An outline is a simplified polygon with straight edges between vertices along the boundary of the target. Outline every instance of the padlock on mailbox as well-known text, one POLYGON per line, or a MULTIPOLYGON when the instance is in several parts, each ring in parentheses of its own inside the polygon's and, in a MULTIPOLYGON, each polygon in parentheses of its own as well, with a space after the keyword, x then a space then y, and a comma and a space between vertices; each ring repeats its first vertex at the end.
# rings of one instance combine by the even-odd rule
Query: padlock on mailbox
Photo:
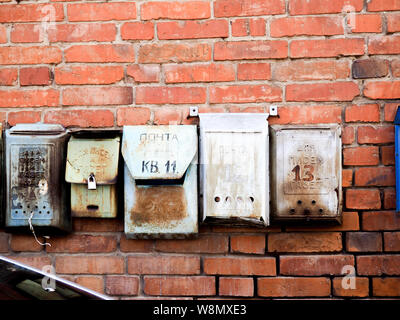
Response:
POLYGON ((68 191, 64 180, 66 147, 66 143, 69 135, 61 125, 37 123, 34 124, 18 124, 10 129, 6 130, 5 139, 6 179, 6 217, 5 226, 11 231, 29 231, 33 228, 50 233, 56 231, 71 231, 71 218, 67 206, 67 199, 68 191))
POLYGON ((246 224, 265 226, 269 225, 269 195, 268 148, 269 144, 268 137, 268 114, 231 113, 227 114, 205 114, 200 114, 200 178, 201 194, 203 198, 202 205, 202 218, 203 222, 234 224, 240 225, 246 224))
POLYGON ((125 126, 123 130, 122 153, 125 163, 124 169, 125 223, 125 231, 127 238, 183 238, 198 233, 197 170, 197 127, 192 125, 166 125, 164 126, 125 126))
POLYGON ((90 131, 83 136, 73 135, 68 142, 68 148, 65 180, 71 184, 71 213, 73 217, 113 218, 117 216, 118 205, 117 190, 118 167, 120 144, 120 137, 115 135, 108 138, 104 137, 90 138, 90 131))
POLYGON ((341 137, 341 129, 339 125, 319 124, 321 125, 275 125, 270 127, 271 146, 271 207, 274 220, 280 222, 324 222, 341 222, 342 193, 341 137))

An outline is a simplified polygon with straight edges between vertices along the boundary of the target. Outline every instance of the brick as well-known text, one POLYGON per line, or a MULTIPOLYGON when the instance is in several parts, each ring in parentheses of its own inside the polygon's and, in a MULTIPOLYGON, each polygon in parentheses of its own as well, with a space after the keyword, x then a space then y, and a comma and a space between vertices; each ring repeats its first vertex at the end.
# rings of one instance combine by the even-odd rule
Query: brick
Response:
POLYGON ((132 87, 77 87, 75 88, 69 88, 63 89, 63 105, 125 105, 132 104, 133 100, 133 94, 132 87))
POLYGON ((309 276, 332 275, 341 275, 343 267, 347 265, 354 266, 354 257, 350 255, 312 255, 308 256, 280 256, 280 274, 285 275, 300 275, 309 276))
POLYGON ((175 83, 198 82, 208 82, 231 81, 235 81, 235 71, 233 65, 221 64, 213 64, 215 63, 206 65, 202 64, 180 65, 164 65, 165 81, 167 83, 175 83))
POLYGON ((160 66, 158 65, 147 65, 136 64, 132 65, 127 66, 127 76, 131 77, 134 81, 135 82, 140 83, 144 83, 159 82, 160 78, 160 66))
POLYGON ((370 82, 365 85, 363 93, 365 97, 367 97, 371 99, 399 99, 400 97, 400 81, 373 81, 375 82, 370 82))
POLYGON ((136 90, 136 104, 166 104, 170 103, 172 104, 201 103, 205 103, 206 99, 206 92, 205 88, 195 87, 138 87, 136 90))
POLYGON ((129 274, 164 274, 191 275, 200 274, 200 257, 180 256, 135 256, 127 258, 127 269, 129 274))
POLYGON ((50 13, 52 21, 60 21, 64 19, 63 4, 56 4, 42 3, 40 4, 2 4, 0 8, 0 23, 21 22, 37 22, 46 21, 46 17, 48 19, 50 13))
POLYGON ((323 83, 301 84, 291 84, 286 86, 286 100, 289 101, 351 101, 360 94, 360 92, 357 84, 353 82, 335 82, 331 83, 323 83))
POLYGON ((272 233, 268 235, 268 251, 271 252, 336 252, 342 250, 342 240, 341 233, 336 232, 322 233, 298 233, 293 232, 289 233, 272 233))
POLYGON ((155 247, 156 251, 164 252, 183 253, 224 253, 228 252, 228 248, 229 244, 227 236, 209 235, 199 235, 199 237, 195 239, 188 239, 184 241, 176 240, 157 240, 155 247))
POLYGON ((86 3, 68 4, 67 8, 68 16, 68 21, 97 21, 120 20, 125 20, 136 19, 136 3, 126 2, 114 2, 110 3, 86 3))
POLYGON ((391 61, 391 65, 392 73, 394 77, 400 77, 400 59, 395 59, 391 61))
POLYGON ((229 36, 229 28, 228 21, 222 20, 191 21, 187 21, 179 22, 173 21, 165 22, 161 22, 157 24, 157 29, 158 39, 162 40, 165 39, 171 40, 172 39, 189 39, 212 38, 225 38, 229 36))
POLYGON ((395 278, 392 277, 388 278, 373 278, 372 281, 372 286, 373 296, 384 297, 396 297, 400 296, 400 278, 395 278))
POLYGON ((93 253, 110 252, 114 252, 117 248, 117 241, 115 237, 111 236, 89 235, 74 234, 64 237, 55 237, 51 239, 51 247, 46 247, 47 252, 56 253, 93 253))
POLYGON ((390 252, 396 252, 400 251, 400 232, 385 232, 384 235, 384 250, 390 252))
MULTIPOLYGON (((10 247, 12 251, 19 252, 19 251, 26 252, 39 252, 43 250, 43 246, 37 243, 32 235, 19 235, 13 234, 11 238, 10 247)), ((50 242, 50 239, 46 241, 52 244, 53 243, 53 239, 52 237, 50 242)), ((42 243, 44 240, 44 238, 39 237, 39 239, 42 243)))
POLYGON ((398 106, 400 106, 400 104, 398 103, 386 103, 384 106, 384 120, 388 122, 392 122, 394 121, 398 106))
POLYGON ((10 112, 8 113, 7 122, 12 126, 13 126, 19 123, 33 123, 40 122, 41 120, 41 111, 17 111, 15 112, 10 112))
POLYGON ((119 219, 114 219, 92 218, 73 218, 73 230, 76 232, 120 232, 124 231, 124 227, 123 222, 119 219))
POLYGON ((357 166, 372 165, 379 165, 379 148, 375 146, 367 146, 365 147, 351 147, 343 149, 343 165, 357 166))
POLYGON ((5 253, 9 251, 9 235, 4 233, 0 233, 0 252, 5 253))
POLYGON ((120 243, 120 250, 123 252, 144 252, 142 253, 154 251, 153 250, 154 246, 154 241, 149 239, 127 239, 126 236, 121 236, 120 243))
POLYGON ((340 106, 330 106, 318 105, 316 106, 280 106, 278 110, 279 118, 275 117, 269 118, 269 124, 307 124, 330 123, 342 123, 341 117, 342 109, 340 106))
POLYGON ((121 38, 124 40, 150 40, 154 38, 154 23, 150 22, 126 22, 128 23, 124 23, 121 27, 121 38))
POLYGON ((323 17, 286 17, 273 19, 270 23, 270 31, 271 37, 283 37, 290 36, 288 37, 303 35, 335 35, 344 33, 342 22, 342 18, 338 16, 330 17, 321 16, 323 17))
POLYGON ((357 256, 357 271, 359 275, 400 275, 400 255, 368 255, 364 256, 357 256))
POLYGON ((102 294, 104 293, 104 282, 102 277, 98 276, 80 276, 75 279, 75 282, 79 285, 83 286, 87 288, 95 291, 102 294))
POLYGON ((211 14, 210 6, 209 2, 203 1, 187 1, 183 2, 175 1, 170 2, 164 1, 155 2, 149 1, 141 5, 141 20, 162 19, 180 19, 184 20, 195 19, 205 19, 210 18, 211 14))
POLYGON ((383 230, 385 231, 400 230, 400 216, 394 211, 373 211, 369 212, 362 212, 362 226, 363 230, 368 231, 379 231, 383 230))
POLYGON ((285 13, 285 0, 273 0, 269 1, 257 0, 216 0, 214 3, 214 15, 217 17, 247 16, 272 15, 285 13))
POLYGON ((346 279, 339 277, 333 279, 333 294, 334 296, 345 297, 368 297, 369 295, 369 280, 368 278, 358 277, 350 278, 352 279, 350 281, 347 277, 346 279), (348 284, 352 281, 354 281, 355 287, 356 288, 351 288, 343 287, 342 283, 344 280, 346 284, 348 284))
POLYGON ((7 38, 7 27, 3 25, 0 25, 0 43, 7 43, 8 39, 7 38))
POLYGON ((380 126, 376 127, 370 126, 362 126, 358 128, 358 139, 357 139, 359 144, 377 144, 394 143, 394 126, 385 126, 387 127, 380 126))
POLYGON ((48 38, 50 42, 77 42, 100 41, 114 41, 116 37, 116 27, 114 23, 106 23, 102 24, 98 23, 82 23, 80 24, 60 24, 56 25, 48 30, 48 38))
POLYGON ((57 63, 61 62, 62 58, 62 54, 60 49, 56 47, 47 46, 39 47, 0 47, 0 65, 15 64, 48 64, 57 63))
POLYGON ((70 47, 64 51, 65 57, 66 62, 87 62, 92 63, 99 62, 135 62, 135 54, 133 46, 126 44, 99 44, 97 45, 75 45, 70 47))
POLYGON ((168 63, 173 62, 177 63, 182 62, 209 61, 211 58, 211 45, 204 43, 185 44, 177 43, 166 43, 164 44, 146 44, 142 45, 139 49, 139 55, 138 59, 139 63, 168 63))
POLYGON ((106 289, 106 294, 113 295, 124 295, 135 296, 139 294, 139 285, 140 281, 139 277, 131 276, 107 276, 105 281, 106 289))
POLYGON ((276 272, 275 258, 271 257, 256 258, 252 258, 214 257, 203 257, 203 266, 205 274, 216 275, 252 275, 275 276, 276 272))
POLYGON ((288 45, 287 41, 281 40, 254 40, 252 41, 232 41, 216 42, 214 46, 214 60, 237 60, 260 59, 275 59, 286 58, 288 55, 288 45))
POLYGON ((176 125, 181 123, 182 119, 182 111, 172 107, 171 108, 167 108, 163 107, 163 108, 155 110, 154 111, 154 118, 153 123, 156 125, 176 125))
POLYGON ((238 80, 267 80, 271 79, 271 64, 269 63, 240 63, 237 67, 237 74, 238 80))
POLYGON ((143 125, 147 124, 150 119, 151 113, 149 109, 144 107, 128 107, 124 108, 118 108, 117 113, 117 126, 132 125, 143 125))
POLYGON ((124 257, 108 256, 99 256, 57 256, 55 261, 55 265, 56 273, 65 274, 122 274, 124 271, 124 257))
MULTIPOLYGON (((14 24, 11 29, 10 36, 11 42, 18 43, 33 43, 42 42, 45 38, 45 32, 42 26, 38 24, 14 24)), ((49 33, 50 31, 52 29, 49 29, 49 33)))
POLYGON ((56 123, 61 124, 65 127, 77 126, 82 127, 110 127, 114 125, 114 114, 110 110, 98 109, 73 109, 68 109, 64 110, 55 110, 47 111, 44 116, 44 123, 56 123))
POLYGON ((359 15, 348 16, 347 19, 347 24, 350 28, 352 33, 378 33, 382 32, 382 18, 380 14, 357 14, 359 15))
POLYGON ((382 251, 382 237, 380 233, 376 232, 348 232, 346 235, 346 250, 349 252, 378 252, 382 251))
POLYGON ((24 256, 18 255, 20 256, 8 256, 6 257, 10 259, 40 270, 44 267, 47 266, 52 265, 51 260, 48 256, 36 256, 38 255, 32 256, 24 256))
POLYGON ((348 122, 379 122, 380 120, 380 108, 378 104, 367 104, 365 105, 352 105, 348 107, 346 107, 345 112, 345 121, 348 122))
POLYGON ((178 277, 171 277, 165 276, 161 277, 151 276, 144 276, 144 292, 146 295, 157 296, 212 296, 216 294, 215 282, 215 278, 206 276, 178 277))
POLYGON ((400 4, 399 0, 372 0, 368 2, 367 6, 367 10, 370 11, 385 11, 400 10, 400 4))
POLYGON ((33 89, 27 90, 20 90, 0 91, 0 107, 38 107, 45 106, 54 107, 59 105, 59 91, 54 89, 47 89, 43 90, 33 89))
POLYGON ((342 169, 342 187, 348 187, 352 186, 353 180, 353 170, 351 169, 342 169))
POLYGON ((16 68, 1 68, 0 71, 0 86, 11 86, 16 84, 17 83, 18 75, 18 69, 16 68))
POLYGON ((282 89, 276 86, 264 85, 235 85, 231 86, 210 87, 210 94, 209 103, 235 103, 258 102, 269 102, 282 101, 282 89))
POLYGON ((355 177, 354 186, 395 186, 395 167, 365 167, 356 169, 355 173, 355 177))
POLYGON ((231 235, 230 239, 231 248, 231 252, 234 253, 260 254, 265 254, 265 235, 231 235))
POLYGON ((388 36, 371 36, 368 40, 368 51, 370 55, 373 54, 399 54, 400 52, 400 36, 395 36, 392 35, 388 36))
POLYGON ((61 67, 56 67, 54 75, 55 75, 55 83, 62 85, 70 84, 74 85, 83 84, 111 84, 119 81, 123 79, 124 75, 124 70, 122 66, 89 66, 91 65, 73 66, 68 65, 61 67))
POLYGON ((347 126, 343 128, 342 135, 342 144, 347 145, 354 143, 355 139, 355 128, 351 126, 347 126))
POLYGON ((235 19, 235 20, 231 22, 232 36, 236 37, 247 36, 248 36, 250 32, 249 23, 249 19, 235 19))
POLYGON ((384 77, 388 75, 388 60, 368 59, 362 59, 360 60, 355 60, 352 64, 352 77, 355 79, 360 79, 373 78, 384 77))
POLYGON ((290 57, 294 58, 329 57, 352 56, 364 55, 364 39, 354 38, 350 39, 335 39, 313 40, 293 40, 290 45, 290 57))
POLYGON ((349 209, 381 209, 381 201, 380 194, 378 189, 346 189, 346 207, 349 209))
POLYGON ((396 207, 396 193, 395 188, 385 188, 384 191, 384 209, 395 209, 396 207))
POLYGON ((345 79, 349 77, 349 65, 347 61, 324 60, 319 61, 297 60, 290 60, 292 61, 279 62, 275 62, 272 65, 272 79, 285 82, 290 80, 297 81, 320 80, 332 80, 345 79))
POLYGON ((355 11, 359 11, 363 9, 363 0, 338 0, 334 1, 326 0, 306 0, 308 1, 300 0, 289 0, 289 11, 290 15, 305 15, 314 14, 337 13, 342 13, 345 6, 349 6, 353 7, 355 11))
POLYGON ((400 14, 398 13, 393 13, 389 14, 386 14, 387 22, 387 32, 399 32, 400 30, 400 14))
POLYGON ((249 22, 250 35, 254 37, 255 36, 265 36, 266 32, 266 23, 265 19, 261 18, 257 18, 259 19, 250 19, 249 22))
POLYGON ((262 297, 324 297, 330 295, 330 278, 306 278, 284 277, 277 277, 275 278, 258 278, 257 283, 258 295, 262 297))
POLYGON ((254 294, 254 280, 251 278, 243 278, 223 277, 219 277, 219 296, 243 297, 252 297, 254 294))
POLYGON ((28 68, 21 68, 20 71, 20 85, 23 86, 40 85, 44 85, 46 86, 50 84, 52 80, 51 77, 51 73, 49 68, 47 67, 32 67, 28 68))

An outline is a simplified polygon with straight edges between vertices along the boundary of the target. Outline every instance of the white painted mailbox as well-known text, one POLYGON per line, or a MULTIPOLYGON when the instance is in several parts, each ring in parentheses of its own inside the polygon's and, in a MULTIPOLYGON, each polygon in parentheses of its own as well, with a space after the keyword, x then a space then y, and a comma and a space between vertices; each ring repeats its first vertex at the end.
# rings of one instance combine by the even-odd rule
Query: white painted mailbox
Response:
POLYGON ((342 192, 341 185, 341 130, 339 125, 307 125, 297 126, 293 125, 281 126, 271 126, 270 134, 271 142, 271 203, 272 219, 279 221, 318 221, 331 220, 340 222, 341 218, 342 192))
POLYGON ((125 231, 127 238, 181 238, 196 234, 198 230, 197 155, 198 144, 197 127, 193 125, 168 125, 164 126, 125 126, 123 130, 122 153, 125 163, 124 175, 125 195, 125 231))
POLYGON ((268 140, 268 114, 261 114, 231 113, 229 114, 200 114, 200 163, 202 206, 202 220, 212 222, 224 222, 232 224, 252 223, 267 226, 269 222, 269 205, 268 140))

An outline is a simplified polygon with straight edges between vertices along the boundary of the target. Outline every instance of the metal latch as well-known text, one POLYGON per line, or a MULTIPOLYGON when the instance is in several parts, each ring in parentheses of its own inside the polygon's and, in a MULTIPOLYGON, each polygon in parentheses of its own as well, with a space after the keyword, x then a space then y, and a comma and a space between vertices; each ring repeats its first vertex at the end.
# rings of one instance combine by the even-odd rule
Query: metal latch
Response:
POLYGON ((88 189, 91 190, 96 190, 96 182, 95 177, 93 173, 91 173, 88 178, 88 189))

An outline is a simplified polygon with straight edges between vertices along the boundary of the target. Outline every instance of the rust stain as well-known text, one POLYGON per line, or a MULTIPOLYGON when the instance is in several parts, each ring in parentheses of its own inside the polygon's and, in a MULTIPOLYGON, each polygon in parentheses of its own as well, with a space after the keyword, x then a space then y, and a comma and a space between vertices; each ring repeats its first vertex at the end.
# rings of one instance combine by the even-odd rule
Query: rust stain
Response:
POLYGON ((134 224, 140 226, 144 224, 149 224, 158 226, 162 225, 169 224, 175 220, 183 220, 187 215, 187 205, 183 187, 177 186, 153 186, 149 187, 136 187, 136 202, 134 207, 131 211, 131 219, 134 224))

